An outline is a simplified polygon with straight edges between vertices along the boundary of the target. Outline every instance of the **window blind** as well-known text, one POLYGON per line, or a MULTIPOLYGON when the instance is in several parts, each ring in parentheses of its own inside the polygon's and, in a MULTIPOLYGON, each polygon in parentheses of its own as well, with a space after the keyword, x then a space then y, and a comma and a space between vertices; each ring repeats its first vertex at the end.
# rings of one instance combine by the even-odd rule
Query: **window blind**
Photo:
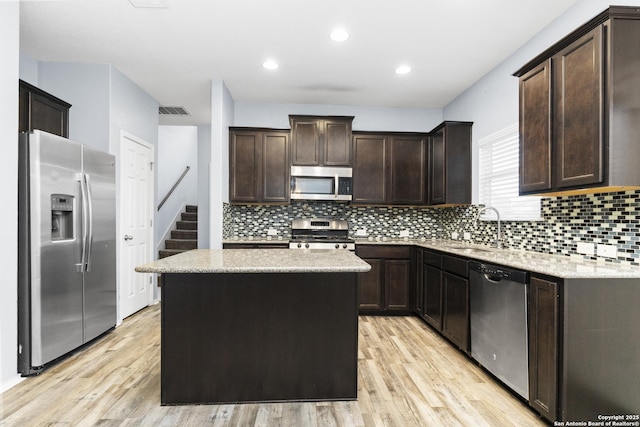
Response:
MULTIPOLYGON (((479 140, 479 203, 496 208, 500 213, 501 220, 524 221, 533 221, 541 219, 540 210, 540 197, 532 196, 519 197, 519 144, 518 125, 515 124, 479 140)), ((483 212, 482 220, 496 220, 495 212, 483 212)))

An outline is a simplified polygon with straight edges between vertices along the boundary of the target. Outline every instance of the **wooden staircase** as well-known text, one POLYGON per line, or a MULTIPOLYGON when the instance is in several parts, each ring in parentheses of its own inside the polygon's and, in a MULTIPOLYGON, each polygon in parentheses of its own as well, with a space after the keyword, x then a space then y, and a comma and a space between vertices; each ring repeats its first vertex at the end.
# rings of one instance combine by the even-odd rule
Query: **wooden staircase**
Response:
POLYGON ((197 206, 187 205, 186 208, 186 212, 181 213, 181 219, 176 222, 176 230, 172 230, 170 239, 165 240, 165 249, 159 251, 159 258, 164 258, 170 256, 193 249, 197 249, 197 229, 198 225, 197 210, 197 206))

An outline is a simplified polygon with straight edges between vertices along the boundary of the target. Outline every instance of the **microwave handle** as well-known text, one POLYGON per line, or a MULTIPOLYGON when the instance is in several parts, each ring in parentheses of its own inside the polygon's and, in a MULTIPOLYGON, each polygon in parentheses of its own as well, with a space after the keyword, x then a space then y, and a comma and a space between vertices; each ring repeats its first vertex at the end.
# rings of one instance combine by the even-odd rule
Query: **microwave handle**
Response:
POLYGON ((335 177, 335 184, 334 188, 335 198, 338 199, 339 194, 340 182, 338 174, 336 174, 335 177))

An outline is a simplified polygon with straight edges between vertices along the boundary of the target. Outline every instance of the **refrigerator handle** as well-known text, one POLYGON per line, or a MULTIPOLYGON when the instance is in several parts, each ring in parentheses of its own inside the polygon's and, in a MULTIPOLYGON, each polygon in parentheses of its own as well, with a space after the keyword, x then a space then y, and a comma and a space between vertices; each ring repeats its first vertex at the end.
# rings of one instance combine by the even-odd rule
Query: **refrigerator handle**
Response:
POLYGON ((87 209, 86 213, 88 228, 86 243, 87 250, 86 253, 86 264, 85 271, 91 271, 92 255, 93 233, 93 201, 91 189, 91 183, 89 174, 84 174, 85 180, 86 191, 87 199, 87 209))
POLYGON ((88 209, 87 205, 88 201, 88 197, 86 189, 85 181, 85 177, 84 173, 79 173, 76 175, 80 185, 81 198, 82 208, 80 215, 82 220, 81 227, 82 225, 81 253, 81 257, 79 269, 79 273, 84 273, 86 266, 87 249, 88 225, 88 217, 87 213, 88 209))

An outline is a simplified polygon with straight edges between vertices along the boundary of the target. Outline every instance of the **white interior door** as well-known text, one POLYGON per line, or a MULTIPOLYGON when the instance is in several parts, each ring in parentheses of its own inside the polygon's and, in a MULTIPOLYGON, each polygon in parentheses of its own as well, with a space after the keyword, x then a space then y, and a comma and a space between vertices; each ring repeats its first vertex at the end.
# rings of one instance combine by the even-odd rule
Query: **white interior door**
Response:
POLYGON ((123 319, 152 303, 153 299, 153 275, 149 273, 138 273, 134 271, 135 266, 153 261, 153 187, 154 183, 152 167, 154 157, 153 146, 141 140, 123 132, 121 136, 120 179, 121 186, 120 215, 120 318, 123 319))

